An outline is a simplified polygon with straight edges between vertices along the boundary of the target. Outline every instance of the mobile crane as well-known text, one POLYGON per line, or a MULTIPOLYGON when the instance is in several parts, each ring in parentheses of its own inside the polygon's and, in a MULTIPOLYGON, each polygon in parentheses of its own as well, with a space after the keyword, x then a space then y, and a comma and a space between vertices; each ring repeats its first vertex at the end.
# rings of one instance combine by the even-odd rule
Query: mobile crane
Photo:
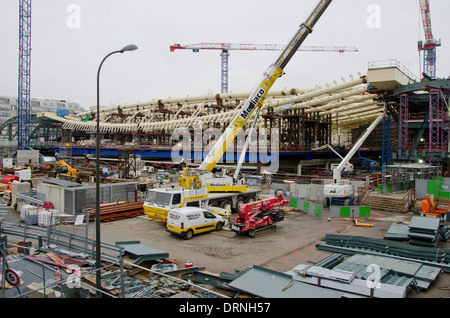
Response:
POLYGON ((351 205, 355 202, 355 199, 352 185, 348 184, 343 184, 341 181, 341 173, 346 165, 358 150, 366 139, 372 132, 383 118, 384 114, 384 110, 367 129, 340 163, 333 171, 333 179, 331 184, 324 185, 323 200, 323 206, 328 207, 332 205, 346 206, 351 205))
MULTIPOLYGON (((170 207, 184 207, 188 201, 209 204, 213 201, 225 209, 229 208, 237 210, 242 203, 255 201, 258 191, 249 193, 244 179, 238 179, 238 170, 232 178, 223 171, 220 175, 212 172, 214 168, 238 134, 253 116, 252 128, 254 127, 269 91, 278 78, 283 75, 285 67, 307 37, 312 32, 315 25, 330 4, 332 0, 321 0, 306 20, 299 28, 276 60, 270 65, 249 96, 223 133, 214 145, 198 168, 184 169, 179 181, 180 189, 149 189, 143 206, 146 214, 151 218, 165 220, 170 207), (159 195, 165 197, 165 203, 158 203, 151 199, 159 195), (223 197, 218 199, 217 194, 223 197)), ((240 158, 246 153, 245 146, 240 158)))
MULTIPOLYGON (((322 150, 323 149, 328 148, 331 150, 339 157, 340 157, 342 161, 344 158, 344 157, 328 144, 322 146, 315 148, 317 147, 312 147, 311 150, 314 151, 322 150)), ((343 169, 343 171, 347 173, 355 171, 354 170, 354 165, 348 162, 343 169)), ((331 164, 331 169, 334 170, 337 166, 336 164, 331 164)))
POLYGON ((289 200, 285 200, 282 194, 276 194, 275 197, 261 200, 254 202, 241 205, 238 212, 238 216, 233 219, 230 223, 230 229, 240 235, 248 235, 251 237, 256 237, 276 229, 276 223, 284 220, 284 211, 278 208, 289 204, 289 200))

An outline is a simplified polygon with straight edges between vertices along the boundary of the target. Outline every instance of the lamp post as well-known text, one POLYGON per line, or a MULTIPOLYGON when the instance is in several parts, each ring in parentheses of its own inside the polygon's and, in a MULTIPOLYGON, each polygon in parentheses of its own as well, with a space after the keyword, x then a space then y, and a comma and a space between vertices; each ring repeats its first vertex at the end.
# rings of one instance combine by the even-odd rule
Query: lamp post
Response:
POLYGON ((114 51, 105 56, 101 62, 97 74, 97 112, 96 147, 96 216, 95 220, 96 242, 96 284, 97 290, 96 294, 99 299, 101 296, 101 250, 100 227, 100 174, 99 170, 100 166, 99 162, 100 152, 100 141, 99 143, 100 135, 100 101, 99 86, 100 72, 103 64, 107 58, 114 54, 119 53, 123 53, 127 51, 133 51, 139 48, 135 44, 130 44, 117 51, 114 51))

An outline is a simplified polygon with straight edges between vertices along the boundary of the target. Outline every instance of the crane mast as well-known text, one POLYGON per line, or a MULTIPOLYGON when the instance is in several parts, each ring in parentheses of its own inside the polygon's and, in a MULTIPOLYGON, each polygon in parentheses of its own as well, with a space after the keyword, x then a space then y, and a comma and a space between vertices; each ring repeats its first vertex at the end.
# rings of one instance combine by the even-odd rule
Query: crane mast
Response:
POLYGON ((201 170, 210 171, 214 168, 228 148, 234 141, 236 136, 255 112, 257 110, 261 109, 263 105, 268 92, 278 78, 282 75, 285 67, 307 37, 312 32, 315 25, 330 4, 332 0, 322 0, 319 3, 303 24, 302 23, 292 38, 278 57, 268 68, 251 93, 249 97, 215 144, 203 161, 199 168, 201 170))
POLYGON ((31 107, 31 95, 30 95, 31 79, 31 0, 19 0, 19 60, 18 83, 18 150, 30 150, 30 129, 31 107))
POLYGON ((423 66, 423 73, 427 76, 432 79, 436 79, 436 47, 441 46, 441 41, 434 39, 432 31, 431 16, 429 2, 428 0, 419 0, 420 4, 421 12, 425 36, 425 42, 419 41, 418 46, 419 51, 424 51, 423 66))

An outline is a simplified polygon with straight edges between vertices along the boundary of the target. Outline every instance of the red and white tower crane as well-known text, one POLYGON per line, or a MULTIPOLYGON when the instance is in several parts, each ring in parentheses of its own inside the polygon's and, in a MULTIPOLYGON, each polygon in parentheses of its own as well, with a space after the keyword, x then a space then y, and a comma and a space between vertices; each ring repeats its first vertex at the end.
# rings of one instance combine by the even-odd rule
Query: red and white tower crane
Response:
MULTIPOLYGON (((176 44, 170 46, 170 51, 173 52, 178 49, 192 50, 194 52, 198 52, 201 50, 221 50, 221 93, 228 93, 228 63, 229 51, 234 50, 254 51, 258 50, 267 51, 278 51, 283 50, 286 46, 275 44, 245 44, 223 43, 199 43, 195 44, 184 45, 176 44)), ((298 49, 298 51, 320 52, 336 52, 340 53, 349 52, 356 52, 360 51, 356 47, 336 46, 303 46, 298 49)))
POLYGON ((439 38, 438 40, 434 39, 432 31, 431 18, 429 0, 419 0, 420 4, 421 14, 424 28, 425 38, 425 42, 421 41, 418 42, 418 46, 419 52, 424 51, 423 68, 423 74, 428 77, 432 79, 436 79, 436 47, 441 46, 441 41, 439 38))

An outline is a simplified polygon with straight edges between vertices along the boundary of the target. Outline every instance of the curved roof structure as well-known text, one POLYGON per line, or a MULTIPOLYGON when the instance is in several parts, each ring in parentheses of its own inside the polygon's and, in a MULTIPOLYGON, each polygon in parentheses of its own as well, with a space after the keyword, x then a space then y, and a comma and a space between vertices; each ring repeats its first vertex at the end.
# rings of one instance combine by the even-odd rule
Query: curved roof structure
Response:
MULTIPOLYGON (((161 130, 171 130, 182 127, 193 127, 195 123, 222 125, 228 124, 239 107, 248 96, 249 92, 237 93, 211 94, 197 96, 189 96, 176 98, 154 99, 150 101, 122 105, 100 109, 100 132, 119 133, 132 133, 137 131, 146 132, 161 130)), ((306 113, 318 113, 324 115, 338 116, 340 128, 346 127, 354 127, 372 121, 383 108, 377 104, 378 95, 369 92, 366 76, 359 75, 356 79, 351 76, 349 80, 342 79, 342 82, 314 88, 273 90, 269 91, 261 114, 277 114, 281 115, 288 110, 304 109, 306 113)), ((60 117, 55 113, 45 112, 40 115, 63 123, 63 128, 77 131, 96 132, 96 111, 91 111, 60 117)), ((257 127, 263 127, 263 115, 258 120, 257 127)))

